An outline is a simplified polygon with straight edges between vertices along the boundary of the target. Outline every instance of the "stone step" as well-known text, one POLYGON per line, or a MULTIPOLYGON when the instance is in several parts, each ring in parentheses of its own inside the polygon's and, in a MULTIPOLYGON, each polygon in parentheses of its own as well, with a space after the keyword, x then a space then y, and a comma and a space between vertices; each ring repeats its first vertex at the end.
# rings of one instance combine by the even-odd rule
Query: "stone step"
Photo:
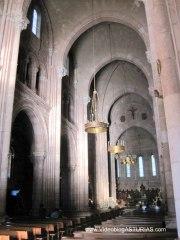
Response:
POLYGON ((141 220, 126 220, 120 219, 122 220, 113 219, 111 220, 104 221, 101 223, 118 223, 116 222, 122 223, 120 222, 125 223, 130 223, 128 222, 137 223, 146 223, 144 224, 148 223, 146 224, 150 223, 155 224, 162 223, 162 221, 155 221, 145 220, 147 221, 141 220))
MULTIPOLYGON (((150 224, 147 225, 143 224, 140 225, 134 224, 135 225, 131 224, 125 224, 127 225, 123 224, 105 224, 100 226, 104 228, 106 227, 110 227, 108 228, 113 227, 121 227, 126 228, 124 227, 130 228, 130 227, 134 228, 143 227, 148 228, 146 227, 151 227, 158 228, 156 227, 161 228, 162 226, 162 224, 157 225, 156 223, 156 225, 150 224)), ((95 225, 95 228, 99 228, 99 225, 95 225)))
POLYGON ((106 233, 96 233, 78 232, 74 232, 74 239, 111 239, 139 239, 164 239, 162 240, 169 239, 175 239, 177 235, 176 234, 175 232, 157 233, 106 233))

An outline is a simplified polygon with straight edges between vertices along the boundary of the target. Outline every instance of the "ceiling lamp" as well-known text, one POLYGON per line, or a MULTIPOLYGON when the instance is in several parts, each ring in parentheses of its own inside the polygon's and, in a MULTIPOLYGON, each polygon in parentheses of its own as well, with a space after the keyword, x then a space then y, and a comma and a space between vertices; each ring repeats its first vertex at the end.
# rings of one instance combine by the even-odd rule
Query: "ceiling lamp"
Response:
POLYGON ((110 145, 110 143, 108 143, 108 152, 110 152, 112 154, 116 154, 121 153, 125 151, 125 148, 124 141, 121 141, 121 145, 119 142, 119 139, 116 145, 110 145))
MULTIPOLYGON (((91 107, 90 116, 90 120, 89 122, 85 124, 85 130, 87 133, 94 134, 100 133, 107 132, 108 124, 104 122, 100 122, 98 119, 98 113, 97 115, 98 107, 98 95, 95 84, 95 58, 94 35, 94 26, 92 31, 93 35, 92 43, 93 47, 93 61, 94 69, 93 86, 94 84, 93 92, 91 100, 91 107)), ((93 8, 94 3, 93 0, 92 1, 92 16, 94 16, 94 6, 93 8)))
POLYGON ((94 86, 93 95, 91 101, 91 105, 90 120, 89 122, 85 124, 85 131, 88 133, 95 134, 105 132, 107 132, 108 124, 103 122, 101 122, 98 120, 97 113, 97 109, 98 95, 96 90, 95 89, 95 77, 94 80, 94 86))
POLYGON ((128 154, 124 156, 120 156, 116 155, 115 158, 119 160, 121 164, 127 164, 132 165, 130 164, 135 164, 137 156, 136 155, 128 154))

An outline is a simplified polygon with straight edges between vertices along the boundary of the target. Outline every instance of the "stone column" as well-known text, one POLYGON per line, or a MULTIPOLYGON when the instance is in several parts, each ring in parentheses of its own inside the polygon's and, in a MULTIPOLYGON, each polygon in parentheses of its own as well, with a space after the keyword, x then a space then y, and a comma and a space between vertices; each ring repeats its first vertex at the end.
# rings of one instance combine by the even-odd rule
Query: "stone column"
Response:
POLYGON ((45 155, 41 153, 34 153, 32 157, 33 165, 33 213, 34 215, 38 215, 38 212, 40 204, 43 203, 44 205, 43 198, 43 175, 44 163, 45 155))
POLYGON ((167 10, 166 1, 162 0, 146 0, 145 2, 146 14, 147 18, 149 35, 150 39, 152 59, 152 64, 156 65, 158 59, 159 59, 157 67, 161 81, 164 101, 164 105, 167 128, 167 132, 168 136, 172 174, 174 190, 175 205, 176 213, 176 217, 178 232, 178 236, 180 236, 180 199, 179 180, 180 164, 180 160, 179 156, 180 152, 179 144, 180 140, 180 86, 178 73, 176 64, 176 60, 169 21, 167 10))
POLYGON ((61 204, 62 208, 68 215, 73 213, 76 212, 77 208, 77 194, 78 176, 78 171, 77 150, 77 138, 76 140, 77 131, 76 127, 70 122, 67 119, 63 118, 62 121, 62 131, 61 158, 61 162, 62 160, 61 167, 61 204))
MULTIPOLYGON (((110 207, 114 208, 116 205, 116 183, 115 168, 115 160, 114 155, 111 154, 110 159, 110 183, 109 181, 110 187, 109 202, 110 207)), ((120 165, 116 166, 119 167, 119 166, 120 165)))
POLYGON ((160 80, 158 74, 157 76, 156 64, 154 69, 153 67, 154 73, 154 78, 155 80, 154 85, 154 89, 159 90, 157 91, 161 94, 160 95, 159 97, 155 97, 153 89, 149 89, 152 97, 153 99, 154 113, 156 129, 157 140, 158 152, 159 167, 158 169, 160 176, 161 186, 161 190, 164 204, 167 212, 166 213, 167 216, 166 219, 167 226, 170 227, 174 228, 176 227, 175 220, 175 213, 174 196, 173 189, 172 176, 170 160, 169 147, 167 133, 167 129, 165 116, 163 99, 161 95, 162 95, 162 90, 160 80))
MULTIPOLYGON (((73 103, 75 107, 75 115, 73 120, 74 124, 67 121, 68 125, 69 125, 67 133, 69 141, 69 146, 70 150, 69 155, 69 162, 66 168, 67 172, 66 180, 70 187, 70 193, 66 194, 67 199, 67 203, 64 207, 68 210, 68 214, 76 216, 83 216, 89 214, 89 204, 88 200, 89 196, 88 191, 88 151, 87 134, 85 131, 84 125, 87 120, 87 104, 90 98, 86 97, 83 97, 81 90, 79 93, 79 89, 77 86, 78 82, 75 86, 75 97, 74 99, 75 103, 73 103)), ((75 71, 75 82, 77 77, 77 73, 75 71)))
POLYGON ((107 132, 103 133, 96 134, 95 138, 96 140, 96 153, 95 166, 95 170, 96 174, 95 175, 96 185, 95 190, 96 188, 96 201, 97 209, 101 210, 105 210, 108 209, 109 205, 109 190, 108 171, 108 162, 107 143, 107 132))
POLYGON ((61 138, 60 140, 61 128, 61 78, 58 74, 57 60, 53 58, 52 64, 50 67, 50 76, 48 80, 50 85, 49 88, 49 92, 50 92, 48 97, 49 103, 51 107, 49 111, 48 128, 48 149, 47 156, 44 161, 44 169, 43 176, 44 180, 43 189, 43 195, 44 203, 48 211, 50 211, 55 208, 59 208, 60 190, 60 144, 61 138))
POLYGON ((2 38, 0 38, 1 42, 0 43, 0 114, 0 151, 0 203, 0 215, 4 214, 5 210, 6 195, 7 181, 7 177, 8 161, 7 161, 9 149, 10 141, 11 126, 12 116, 13 103, 14 99, 14 94, 16 75, 17 65, 17 61, 19 46, 20 34, 22 29, 26 27, 27 21, 22 15, 20 2, 14 1, 5 1, 2 24, 3 28, 2 38))
POLYGON ((172 176, 170 159, 169 148, 167 133, 166 121, 165 117, 163 101, 162 99, 158 99, 158 113, 159 129, 161 137, 160 148, 160 154, 159 159, 160 157, 160 162, 162 163, 162 167, 160 171, 164 171, 162 173, 164 176, 164 181, 165 185, 164 187, 167 207, 167 213, 169 217, 175 217, 175 216, 174 195, 173 190, 172 176))

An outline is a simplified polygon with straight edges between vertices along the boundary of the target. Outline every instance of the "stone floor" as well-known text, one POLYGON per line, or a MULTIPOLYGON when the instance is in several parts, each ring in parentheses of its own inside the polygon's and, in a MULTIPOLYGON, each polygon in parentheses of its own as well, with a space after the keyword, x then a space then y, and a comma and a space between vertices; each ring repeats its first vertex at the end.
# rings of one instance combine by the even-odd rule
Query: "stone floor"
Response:
POLYGON ((163 217, 160 215, 149 215, 143 214, 139 215, 129 214, 123 216, 119 216, 113 219, 102 222, 100 225, 95 225, 94 228, 86 228, 85 231, 80 231, 74 232, 74 237, 63 237, 62 239, 66 240, 75 239, 88 239, 86 240, 104 239, 108 240, 113 239, 122 239, 120 240, 127 239, 131 239, 135 240, 144 239, 154 240, 158 239, 169 240, 176 239, 177 235, 176 231, 165 228, 163 217))

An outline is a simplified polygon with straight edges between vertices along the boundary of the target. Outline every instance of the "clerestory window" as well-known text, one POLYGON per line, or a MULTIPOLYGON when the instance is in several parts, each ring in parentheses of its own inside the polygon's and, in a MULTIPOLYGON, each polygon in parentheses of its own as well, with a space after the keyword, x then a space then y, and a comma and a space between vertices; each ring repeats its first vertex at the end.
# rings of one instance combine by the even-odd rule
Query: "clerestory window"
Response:
POLYGON ((141 156, 138 157, 139 171, 139 175, 140 177, 144 177, 144 170, 143 161, 143 157, 141 156))
POLYGON ((32 29, 31 27, 32 33, 33 33, 39 38, 40 38, 41 26, 41 15, 40 11, 36 8, 34 8, 32 14, 32 26, 31 24, 32 29))

